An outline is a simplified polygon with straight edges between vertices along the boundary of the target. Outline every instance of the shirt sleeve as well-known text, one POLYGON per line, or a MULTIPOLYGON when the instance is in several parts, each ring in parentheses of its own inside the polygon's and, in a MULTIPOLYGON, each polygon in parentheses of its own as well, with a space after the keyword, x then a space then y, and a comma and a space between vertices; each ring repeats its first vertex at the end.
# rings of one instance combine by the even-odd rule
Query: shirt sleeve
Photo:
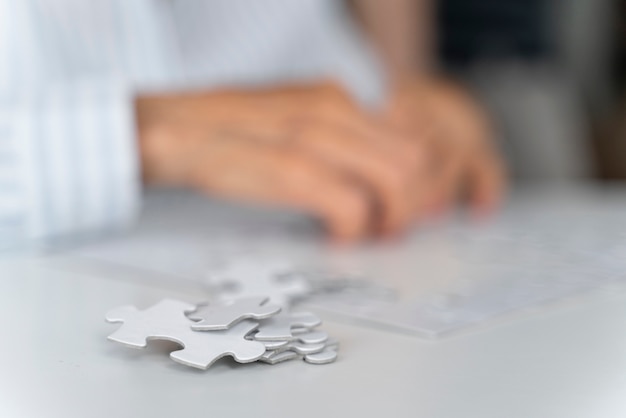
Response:
POLYGON ((35 242, 49 243, 55 239, 73 235, 121 227, 129 223, 136 215, 139 205, 140 193, 132 95, 123 85, 110 81, 96 80, 49 86, 29 92, 22 91, 11 99, 0 97, 0 152, 0 250, 35 242))

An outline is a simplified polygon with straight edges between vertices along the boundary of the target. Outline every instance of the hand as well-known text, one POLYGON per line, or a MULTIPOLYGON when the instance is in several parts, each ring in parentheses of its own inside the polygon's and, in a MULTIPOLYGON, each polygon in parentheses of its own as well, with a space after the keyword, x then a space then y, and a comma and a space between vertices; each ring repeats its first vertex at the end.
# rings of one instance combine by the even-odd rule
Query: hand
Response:
POLYGON ((426 178, 424 174, 426 158, 421 144, 375 121, 366 115, 339 89, 331 85, 324 84, 305 87, 290 87, 256 91, 228 91, 200 94, 141 98, 137 100, 137 116, 144 177, 148 182, 194 187, 223 197, 299 208, 318 216, 326 223, 333 237, 339 240, 353 240, 365 237, 368 233, 392 234, 408 227, 413 221, 415 212, 423 203, 426 178))
POLYGON ((385 113, 386 119, 395 126, 422 142, 426 141, 433 159, 431 167, 432 179, 429 206, 433 212, 441 212, 447 209, 461 196, 467 197, 472 208, 479 214, 491 211, 497 206, 502 197, 506 182, 503 163, 492 143, 492 132, 486 116, 480 106, 467 94, 461 88, 441 80, 421 80, 416 78, 407 82, 401 83, 392 95, 385 113))

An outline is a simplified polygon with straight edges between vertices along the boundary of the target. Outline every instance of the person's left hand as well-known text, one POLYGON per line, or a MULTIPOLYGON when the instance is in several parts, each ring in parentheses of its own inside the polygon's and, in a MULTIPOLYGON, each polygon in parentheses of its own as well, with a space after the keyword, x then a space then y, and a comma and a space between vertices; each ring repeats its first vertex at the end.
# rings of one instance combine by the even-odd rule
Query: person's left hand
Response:
POLYGON ((461 88, 448 82, 437 80, 420 80, 416 78, 398 85, 392 94, 385 110, 384 117, 396 127, 409 133, 415 138, 426 142, 430 152, 433 157, 431 173, 433 177, 430 183, 432 189, 429 194, 429 213, 438 214, 451 207, 456 200, 462 197, 467 198, 474 212, 480 214, 492 211, 498 204, 502 198, 506 182, 503 162, 493 144, 492 131, 485 113, 475 100, 461 88))
POLYGON ((261 89, 235 89, 138 97, 136 103, 139 150, 144 178, 147 183, 194 188, 222 198, 295 208, 311 214, 322 220, 335 240, 349 242, 374 236, 396 235, 408 229, 423 206, 429 180, 426 163, 430 161, 419 140, 413 140, 374 119, 359 107, 341 87, 331 83, 274 86, 261 89))

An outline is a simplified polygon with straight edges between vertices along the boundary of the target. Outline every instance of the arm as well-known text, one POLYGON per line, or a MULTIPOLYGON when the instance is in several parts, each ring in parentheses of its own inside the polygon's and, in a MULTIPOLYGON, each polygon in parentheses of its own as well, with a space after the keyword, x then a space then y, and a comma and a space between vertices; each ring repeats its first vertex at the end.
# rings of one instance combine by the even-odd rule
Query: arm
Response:
MULTIPOLYGON (((417 204, 412 191, 421 177, 415 174, 421 167, 419 146, 373 122, 339 89, 330 85, 286 86, 254 91, 249 89, 135 97, 134 92, 106 76, 97 80, 85 67, 103 71, 67 38, 57 37, 65 28, 41 7, 59 7, 58 14, 78 17, 61 2, 17 2, 0 0, 0 85, 3 79, 19 81, 0 90, 0 150, 7 150, 0 160, 0 172, 6 172, 7 188, 0 190, 0 229, 13 232, 0 235, 10 246, 21 240, 48 239, 84 231, 105 230, 126 224, 136 211, 139 195, 138 165, 146 182, 171 186, 190 187, 226 198, 264 204, 290 206, 310 213, 323 220, 335 238, 348 241, 369 235, 397 233, 413 222, 417 204), (73 81, 75 72, 90 78, 85 82, 73 81), (5 39, 20 40, 13 46, 1 43, 5 39), (18 23, 2 25, 6 15, 18 23), (53 88, 50 75, 59 81, 53 88)), ((109 49, 124 53, 123 45, 115 41, 113 28, 89 25, 72 28, 75 35, 93 29, 88 39, 98 39, 109 49)))
POLYGON ((416 75, 429 75, 436 66, 435 47, 434 0, 350 0, 356 15, 379 54, 389 74, 393 84, 399 84, 403 81, 416 75))
POLYGON ((108 229, 126 224, 134 217, 138 208, 140 193, 135 138, 133 95, 123 83, 109 78, 88 78, 80 81, 59 77, 63 65, 78 60, 79 56, 68 57, 68 51, 76 51, 66 46, 62 54, 53 54, 46 47, 46 33, 36 32, 42 29, 43 3, 0 1, 0 249, 28 245, 72 234, 108 229), (57 81, 49 80, 50 72, 56 75, 57 81))
POLYGON ((327 226, 332 237, 340 241, 349 241, 375 235, 388 235, 403 232, 421 212, 421 194, 415 191, 424 190, 422 170, 424 158, 419 144, 373 120, 339 88, 330 84, 286 85, 286 86, 261 89, 228 90, 147 97, 138 100, 138 127, 144 177, 150 183, 190 187, 224 198, 266 205, 292 207, 318 217, 327 226))
POLYGON ((503 164, 493 146, 490 124, 480 105, 461 87, 437 74, 435 51, 435 0, 352 0, 356 14, 377 50, 387 70, 390 83, 389 95, 384 115, 387 121, 422 141, 436 158, 432 164, 432 192, 427 206, 434 212, 438 213, 453 205, 454 201, 463 195, 467 195, 474 209, 480 213, 491 211, 501 199, 504 183, 503 164))
POLYGON ((137 212, 139 200, 139 187, 134 140, 134 128, 132 100, 124 89, 108 83, 66 85, 51 89, 41 88, 31 92, 20 92, 14 99, 4 95, 0 111, 0 147, 3 153, 0 163, 0 177, 4 177, 0 182, 0 231, 0 246, 20 246, 24 241, 47 240, 68 235, 118 227, 128 223, 137 212))

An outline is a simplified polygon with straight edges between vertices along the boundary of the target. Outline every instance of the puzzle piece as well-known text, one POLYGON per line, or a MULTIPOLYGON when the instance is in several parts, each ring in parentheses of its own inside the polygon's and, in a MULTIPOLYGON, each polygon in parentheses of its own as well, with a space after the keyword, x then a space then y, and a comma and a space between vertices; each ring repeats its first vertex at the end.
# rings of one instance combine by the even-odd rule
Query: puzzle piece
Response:
POLYGON ((209 286, 221 288, 219 297, 224 300, 255 296, 268 296, 270 301, 283 307, 287 307, 293 299, 305 296, 313 291, 307 280, 295 274, 289 275, 289 280, 280 280, 281 275, 286 277, 289 273, 293 273, 293 267, 287 263, 274 260, 241 260, 230 264, 208 275, 209 286), (235 289, 229 289, 229 284, 235 284, 235 289))
POLYGON ((294 341, 286 346, 288 350, 296 352, 297 354, 304 355, 318 353, 322 351, 326 348, 324 343, 312 344, 305 344, 298 341, 294 341))
POLYGON ((293 351, 288 351, 276 352, 268 351, 258 360, 272 365, 282 362, 295 359, 299 357, 297 353, 293 351))
POLYGON ((317 353, 310 354, 304 355, 304 361, 305 361, 311 364, 326 364, 334 362, 337 359, 338 355, 335 349, 331 348, 327 348, 322 351, 317 353))
POLYGON ((193 330, 199 331, 218 330, 225 330, 244 319, 264 319, 281 312, 281 307, 277 305, 267 304, 269 299, 266 297, 251 297, 205 306, 201 306, 194 312, 188 315, 190 319, 199 321, 191 326, 193 330))
POLYGON ((296 331, 292 330, 292 335, 293 333, 295 339, 300 341, 306 344, 312 344, 325 343, 329 337, 327 333, 323 331, 306 331, 302 333, 296 333, 296 331))
POLYGON ((323 351, 326 347, 325 343, 310 344, 306 344, 299 341, 292 341, 285 345, 272 350, 268 350, 268 352, 279 353, 287 351, 292 351, 300 355, 303 355, 317 353, 323 351))
POLYGON ((262 342, 267 350, 271 351, 280 349, 288 345, 290 341, 286 340, 282 341, 264 341, 262 342))
POLYGON ((258 360, 266 351, 264 344, 254 341, 246 340, 245 336, 257 328, 258 324, 249 320, 244 320, 227 330, 207 332, 196 332, 191 329, 192 321, 186 317, 185 313, 195 310, 195 306, 179 301, 166 299, 141 312, 133 306, 126 306, 114 309, 107 313, 106 320, 113 323, 124 323, 119 329, 108 337, 109 340, 115 341, 134 348, 145 348, 148 340, 166 340, 175 342, 182 345, 183 349, 170 353, 170 359, 185 365, 202 369, 207 369, 218 359, 225 356, 231 356, 240 363, 246 363, 258 360))
POLYGON ((292 332, 293 328, 303 327, 309 329, 320 325, 321 321, 318 317, 311 313, 306 312, 290 313, 284 312, 265 320, 260 324, 258 333, 254 335, 255 340, 262 341, 293 340, 294 336, 292 332))
MULTIPOLYGON (((275 349, 283 346, 287 344, 292 341, 299 341, 306 344, 312 344, 325 343, 329 338, 328 334, 323 331, 312 331, 306 328, 292 328, 291 333, 292 331, 293 338, 284 340, 273 340, 275 341, 264 340, 262 341, 265 345, 268 350, 275 349)), ((253 334, 251 339, 254 340, 256 339, 253 334)))

